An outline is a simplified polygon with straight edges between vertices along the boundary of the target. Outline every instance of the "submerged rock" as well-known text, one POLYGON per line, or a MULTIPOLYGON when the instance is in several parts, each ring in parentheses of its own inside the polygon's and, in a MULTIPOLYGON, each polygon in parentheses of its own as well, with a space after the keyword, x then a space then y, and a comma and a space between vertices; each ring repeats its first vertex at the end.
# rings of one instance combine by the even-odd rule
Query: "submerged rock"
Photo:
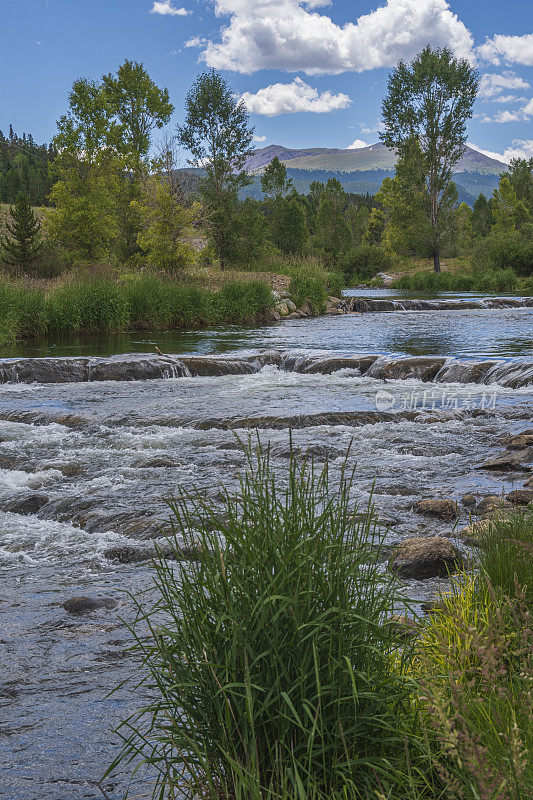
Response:
POLYGON ((476 513, 480 515, 485 515, 493 513, 509 505, 505 498, 500 495, 487 495, 477 504, 476 513))
POLYGON ((389 563, 389 568, 398 573, 402 578, 420 580, 435 577, 444 577, 464 566, 465 562, 460 550, 447 539, 440 537, 414 537, 404 541, 395 547, 389 563))
POLYGON ((32 515, 37 513, 42 507, 48 503, 49 499, 46 495, 40 494, 32 494, 24 497, 15 499, 9 502, 5 508, 6 511, 22 515, 32 515))
POLYGON ((98 598, 82 596, 76 596, 65 601, 62 604, 63 609, 69 613, 75 615, 80 615, 93 612, 102 609, 109 609, 113 608, 117 605, 116 601, 110 598, 98 598))
POLYGON ((450 499, 421 499, 413 504, 413 509, 415 513, 434 517, 448 521, 455 519, 458 515, 458 511, 456 502, 450 499))

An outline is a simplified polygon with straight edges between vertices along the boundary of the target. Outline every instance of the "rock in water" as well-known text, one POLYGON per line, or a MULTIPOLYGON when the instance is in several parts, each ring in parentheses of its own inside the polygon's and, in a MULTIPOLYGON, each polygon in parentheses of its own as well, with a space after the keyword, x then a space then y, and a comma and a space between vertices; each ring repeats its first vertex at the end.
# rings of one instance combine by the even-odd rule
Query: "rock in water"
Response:
POLYGON ((75 615, 80 615, 92 612, 103 608, 108 609, 112 608, 116 606, 116 601, 110 598, 97 598, 82 596, 76 596, 62 603, 62 607, 69 613, 75 615))
POLYGON ((475 496, 471 494, 465 494, 461 499, 461 501, 462 505, 468 508, 473 508, 476 506, 477 500, 475 496))
POLYGON ((476 513, 479 515, 484 515, 491 514, 499 510, 508 506, 509 504, 505 498, 499 495, 487 495, 479 503, 476 509, 476 513))
POLYGON ((452 499, 423 499, 413 503, 413 509, 416 513, 436 517, 448 521, 454 520, 458 515, 457 505, 452 499))
POLYGON ((425 579, 435 577, 444 577, 457 570, 462 568, 465 562, 459 549, 452 544, 449 540, 441 537, 412 537, 395 547, 389 563, 389 568, 398 573, 401 577, 409 579, 425 579))
POLYGON ((506 499, 511 503, 517 505, 521 505, 526 506, 533 502, 533 489, 529 488, 522 489, 517 489, 512 491, 506 495, 506 499))

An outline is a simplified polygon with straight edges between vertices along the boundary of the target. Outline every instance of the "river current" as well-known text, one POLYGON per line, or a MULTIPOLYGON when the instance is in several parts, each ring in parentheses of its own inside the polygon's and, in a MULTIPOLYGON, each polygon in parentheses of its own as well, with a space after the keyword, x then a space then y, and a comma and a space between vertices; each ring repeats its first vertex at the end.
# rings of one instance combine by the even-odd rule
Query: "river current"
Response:
MULTIPOLYGON (((294 320, 255 328, 232 327, 194 332, 142 333, 19 347, 0 355, 0 797, 4 800, 94 800, 103 796, 97 785, 117 750, 112 727, 143 702, 142 692, 129 683, 109 698, 108 693, 134 671, 130 635, 121 620, 133 614, 127 591, 138 594, 149 585, 150 573, 142 558, 167 517, 165 499, 184 486, 199 485, 215 497, 221 481, 230 486, 238 480, 245 460, 236 437, 245 438, 250 428, 259 427, 261 440, 271 444, 273 461, 282 474, 287 462, 291 429, 294 447, 339 471, 350 443, 349 465, 356 465, 355 499, 365 507, 371 496, 391 544, 413 534, 454 535, 451 524, 415 515, 410 506, 418 498, 497 494, 522 486, 523 476, 482 471, 478 465, 501 450, 501 438, 530 426, 533 394, 533 307, 515 308, 367 313, 294 320), (117 606, 79 617, 67 614, 61 603, 76 595, 112 598, 117 606), (155 356, 156 345, 166 356, 155 356)), ((413 582, 406 589, 417 602, 433 597, 440 581, 413 582)), ((102 784, 111 799, 123 797, 126 781, 102 784)), ((132 797, 148 796, 148 785, 141 782, 132 797)), ((469 520, 464 512, 459 527, 469 520)))

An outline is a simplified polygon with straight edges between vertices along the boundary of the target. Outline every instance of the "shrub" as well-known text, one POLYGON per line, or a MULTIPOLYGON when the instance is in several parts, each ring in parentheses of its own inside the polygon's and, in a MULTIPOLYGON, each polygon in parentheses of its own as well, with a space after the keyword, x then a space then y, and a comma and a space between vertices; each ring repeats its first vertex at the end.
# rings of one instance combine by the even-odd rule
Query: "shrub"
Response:
POLYGON ((424 624, 417 648, 419 656, 417 667, 423 692, 422 703, 427 712, 426 722, 434 734, 434 763, 449 800, 481 800, 524 800, 533 793, 533 761, 530 756, 533 743, 533 702, 530 683, 533 672, 533 629, 531 611, 520 588, 514 587, 510 597, 497 597, 489 579, 483 574, 477 578, 463 578, 461 584, 454 583, 451 595, 443 598, 443 610, 436 613, 424 624))
POLYGON ((526 237, 515 231, 505 233, 493 230, 490 235, 484 238, 474 251, 473 260, 475 267, 482 269, 505 270, 509 269, 520 275, 528 276, 533 275, 533 242, 528 241, 526 237))
POLYGON ((379 539, 369 513, 364 521, 354 521, 350 479, 344 473, 337 489, 330 484, 327 467, 319 475, 307 460, 300 462, 292 453, 286 474, 273 474, 268 452, 248 452, 248 469, 236 494, 225 492, 222 510, 200 492, 187 492, 170 504, 174 537, 169 541, 176 557, 181 553, 181 542, 198 549, 198 561, 168 561, 162 554, 154 561, 155 595, 149 606, 135 599, 143 626, 133 628, 144 662, 145 681, 154 701, 120 729, 125 747, 108 773, 140 756, 155 771, 154 797, 180 796, 214 798, 311 798, 325 800, 371 796, 396 778, 396 766, 405 764, 406 747, 415 765, 418 742, 413 733, 414 720, 401 649, 392 626, 382 624, 394 607, 395 579, 381 571, 379 539))
POLYGON ((377 272, 386 271, 393 266, 393 260, 391 255, 385 250, 379 246, 363 244, 350 250, 339 259, 339 267, 343 272, 347 282, 352 282, 355 278, 365 280, 372 278, 377 272))

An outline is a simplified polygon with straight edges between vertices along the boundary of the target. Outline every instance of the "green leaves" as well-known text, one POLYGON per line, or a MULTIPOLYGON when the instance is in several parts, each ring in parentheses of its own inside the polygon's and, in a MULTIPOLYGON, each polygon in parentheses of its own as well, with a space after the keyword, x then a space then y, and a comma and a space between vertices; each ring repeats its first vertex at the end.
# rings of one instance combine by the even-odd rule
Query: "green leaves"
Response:
POLYGON ((388 148, 393 149, 404 163, 409 162, 427 196, 427 214, 431 227, 431 249, 435 258, 435 270, 439 271, 439 250, 450 219, 446 212, 451 198, 449 189, 453 170, 463 155, 466 144, 466 122, 471 118, 478 87, 478 74, 466 60, 455 59, 448 48, 433 49, 428 46, 408 65, 401 61, 389 78, 387 94, 382 103, 382 114, 385 130, 379 136, 388 148))

